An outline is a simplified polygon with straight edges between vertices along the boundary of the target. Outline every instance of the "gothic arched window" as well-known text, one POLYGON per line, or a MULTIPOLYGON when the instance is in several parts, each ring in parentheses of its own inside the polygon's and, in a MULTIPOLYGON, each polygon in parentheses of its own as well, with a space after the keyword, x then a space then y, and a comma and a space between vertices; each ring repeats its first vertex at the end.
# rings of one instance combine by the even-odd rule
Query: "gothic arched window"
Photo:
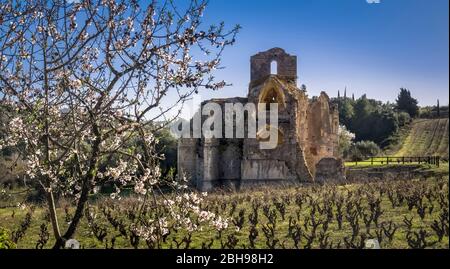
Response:
POLYGON ((270 104, 272 103, 276 103, 280 105, 282 105, 282 101, 277 91, 273 88, 272 88, 266 92, 263 99, 262 98, 262 103, 265 103, 266 105, 266 109, 269 110, 270 108, 270 104))

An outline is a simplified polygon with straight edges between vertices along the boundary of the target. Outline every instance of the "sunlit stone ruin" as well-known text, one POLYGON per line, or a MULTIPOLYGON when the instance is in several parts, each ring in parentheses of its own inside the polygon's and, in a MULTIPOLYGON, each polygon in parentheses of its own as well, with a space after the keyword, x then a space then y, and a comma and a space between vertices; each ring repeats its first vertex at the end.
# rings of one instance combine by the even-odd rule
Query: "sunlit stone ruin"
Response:
POLYGON ((274 48, 267 51, 258 53, 250 58, 251 77, 247 97, 238 97, 223 99, 214 99, 203 102, 214 102, 219 104, 223 107, 226 103, 278 103, 278 143, 276 149, 260 149, 258 135, 254 138, 242 138, 236 139, 218 138, 183 138, 179 140, 178 151, 178 168, 179 174, 186 175, 191 185, 202 191, 208 191, 217 187, 226 187, 237 189, 257 185, 270 183, 323 182, 328 178, 343 179, 343 164, 338 158, 338 133, 339 119, 337 107, 331 104, 328 96, 324 91, 317 97, 309 98, 305 89, 297 88, 297 56, 287 54, 282 48, 274 48), (272 63, 276 63, 277 70, 271 70, 272 63))

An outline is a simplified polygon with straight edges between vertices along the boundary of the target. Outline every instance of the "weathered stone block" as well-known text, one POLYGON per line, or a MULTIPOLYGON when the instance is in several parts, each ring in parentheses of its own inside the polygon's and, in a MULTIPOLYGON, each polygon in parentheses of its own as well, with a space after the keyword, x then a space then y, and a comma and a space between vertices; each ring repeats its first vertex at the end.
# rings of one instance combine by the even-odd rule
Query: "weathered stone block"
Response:
POLYGON ((328 158, 323 158, 317 163, 316 168, 316 172, 315 181, 318 183, 343 183, 346 181, 345 174, 345 168, 342 159, 328 158))
POLYGON ((288 177, 289 170, 285 162, 276 160, 243 160, 241 165, 242 169, 242 181, 249 180, 269 180, 267 179, 277 180, 284 179, 288 177))

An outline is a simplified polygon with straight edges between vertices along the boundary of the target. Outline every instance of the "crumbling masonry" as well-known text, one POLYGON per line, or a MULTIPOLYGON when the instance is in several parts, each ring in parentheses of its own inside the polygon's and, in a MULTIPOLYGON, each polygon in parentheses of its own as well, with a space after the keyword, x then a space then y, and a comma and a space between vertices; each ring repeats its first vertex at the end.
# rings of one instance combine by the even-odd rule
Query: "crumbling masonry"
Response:
POLYGON ((337 107, 330 104, 329 96, 323 91, 320 96, 309 99, 305 91, 297 87, 297 57, 286 53, 283 49, 274 48, 264 52, 259 53, 251 57, 251 79, 247 98, 212 99, 206 102, 216 102, 223 107, 225 103, 278 103, 279 108, 278 123, 278 146, 274 149, 265 150, 260 149, 258 138, 226 139, 203 139, 184 138, 179 140, 178 151, 178 172, 188 177, 191 185, 203 191, 208 191, 218 186, 238 188, 257 184, 291 182, 313 182, 316 174, 316 165, 320 169, 319 161, 325 158, 338 158, 338 131, 339 121, 337 107), (271 74, 271 64, 274 60, 277 64, 277 75, 271 74))

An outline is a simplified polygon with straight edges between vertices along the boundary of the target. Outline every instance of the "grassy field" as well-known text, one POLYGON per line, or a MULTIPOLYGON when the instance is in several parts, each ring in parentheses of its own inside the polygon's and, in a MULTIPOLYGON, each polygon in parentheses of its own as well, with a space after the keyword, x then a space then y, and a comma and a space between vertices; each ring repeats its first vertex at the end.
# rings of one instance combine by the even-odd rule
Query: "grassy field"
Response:
MULTIPOLYGON (((420 164, 418 161, 414 161, 402 163, 400 159, 390 159, 389 164, 387 164, 386 157, 374 157, 373 160, 373 164, 371 159, 355 162, 356 161, 351 161, 345 162, 345 166, 347 167, 358 166, 368 166, 366 167, 376 166, 380 167, 381 166, 387 166, 391 165, 398 166, 398 165, 405 166, 421 166, 428 167, 429 165, 424 163, 424 161, 423 160, 420 164)), ((447 163, 443 162, 442 165, 447 165, 447 163)))
POLYGON ((421 163, 420 165, 416 162, 409 163, 405 164, 398 164, 393 162, 388 165, 385 163, 381 163, 377 162, 372 164, 370 160, 364 160, 366 161, 352 162, 345 162, 345 166, 351 169, 352 168, 362 169, 369 168, 382 168, 405 167, 409 167, 415 170, 422 172, 432 172, 436 174, 442 174, 449 175, 449 162, 440 162, 439 166, 421 163))
MULTIPOLYGON (((379 182, 339 186, 329 185, 321 186, 275 187, 243 192, 210 194, 201 204, 201 208, 209 210, 229 220, 229 226, 220 233, 210 225, 201 225, 198 230, 191 232, 175 227, 169 227, 169 233, 159 247, 164 248, 357 248, 364 247, 364 241, 369 238, 376 238, 381 241, 381 248, 449 248, 448 227, 448 176, 424 180, 379 182)), ((114 203, 108 203, 99 199, 90 203, 91 215, 96 216, 94 220, 84 217, 75 236, 80 241, 83 248, 155 248, 133 235, 131 227, 139 222, 132 213, 136 200, 131 197, 114 203)), ((52 247, 53 242, 46 210, 38 205, 29 204, 21 208, 17 207, 13 208, 8 207, 0 209, 0 225, 10 231, 10 235, 22 234, 21 238, 15 239, 18 248, 52 247), (49 240, 44 240, 50 232, 49 240)), ((61 201, 58 207, 58 213, 63 229, 69 224, 63 220, 69 220, 74 208, 69 204, 61 201)), ((4 198, 2 204, 6 206, 16 202, 14 197, 4 198)), ((148 208, 149 212, 143 215, 150 217, 152 209, 148 208)))
MULTIPOLYGON (((441 163, 440 167, 430 166, 416 161, 403 164, 396 162, 401 159, 397 159, 391 160, 390 165, 415 166, 420 165, 425 169, 433 169, 437 171, 448 171, 449 137, 449 119, 420 119, 414 120, 411 125, 404 128, 399 131, 399 141, 398 145, 393 145, 384 153, 388 156, 409 157, 441 156, 441 163)), ((375 157, 373 164, 370 159, 356 162, 345 162, 346 167, 363 167, 365 166, 370 167, 375 166, 379 167, 388 166, 386 163, 386 157, 375 157)))
POLYGON ((449 148, 449 118, 445 119, 418 119, 413 122, 409 134, 406 138, 401 147, 394 155, 397 156, 440 156, 443 158, 448 160, 449 148))

